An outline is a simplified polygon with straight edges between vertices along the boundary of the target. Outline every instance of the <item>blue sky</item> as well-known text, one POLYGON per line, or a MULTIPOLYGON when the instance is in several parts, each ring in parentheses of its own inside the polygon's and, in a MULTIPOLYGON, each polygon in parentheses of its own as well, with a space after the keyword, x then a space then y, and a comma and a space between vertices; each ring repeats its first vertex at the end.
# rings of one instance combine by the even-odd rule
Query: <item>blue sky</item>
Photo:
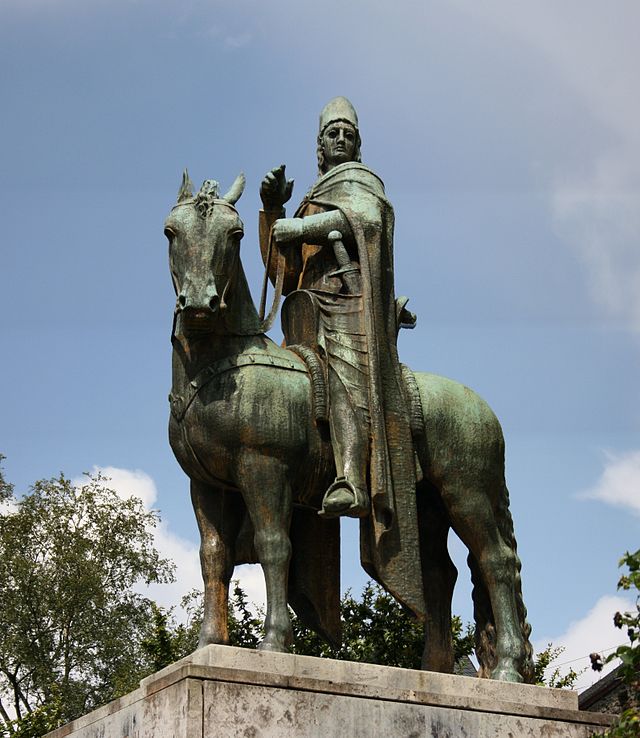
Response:
MULTIPOLYGON (((8 478, 22 491, 38 478, 110 467, 114 483, 139 494, 163 513, 159 544, 179 561, 180 581, 157 596, 168 604, 198 581, 195 521, 189 506, 187 481, 173 459, 166 437, 170 375, 169 335, 173 302, 162 223, 175 198, 184 165, 197 183, 211 177, 228 186, 240 169, 247 173, 247 190, 238 205, 246 229, 242 256, 255 296, 262 278, 256 236, 259 181, 268 169, 284 161, 295 182, 294 203, 314 180, 317 115, 326 101, 339 93, 352 99, 360 116, 364 161, 382 176, 396 212, 396 292, 409 295, 419 326, 401 337, 401 356, 411 367, 443 374, 471 386, 489 402, 502 422, 507 444, 507 476, 523 568, 524 591, 536 642, 565 643, 567 661, 615 644, 618 635, 607 625, 616 606, 617 560, 626 549, 637 549, 640 508, 640 462, 638 366, 640 343, 640 99, 637 94, 639 6, 634 2, 434 2, 341 2, 167 0, 4 0, 0 5, 2 292, 5 306, 0 445, 8 478)), ((343 585, 358 590, 363 582, 355 550, 355 526, 346 523, 343 585)), ((466 569, 460 547, 453 544, 461 572, 455 611, 471 618, 466 569)), ((245 572, 246 585, 259 593, 258 574, 245 572)))

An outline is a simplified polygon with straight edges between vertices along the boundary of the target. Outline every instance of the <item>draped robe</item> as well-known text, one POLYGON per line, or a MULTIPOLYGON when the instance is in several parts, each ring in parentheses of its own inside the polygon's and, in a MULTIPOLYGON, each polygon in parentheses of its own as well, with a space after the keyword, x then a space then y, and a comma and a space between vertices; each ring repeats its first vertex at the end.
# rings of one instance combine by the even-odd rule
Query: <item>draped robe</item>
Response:
MULTIPOLYGON (((421 576, 416 500, 416 475, 409 419, 396 343, 397 326, 393 270, 393 208, 386 198, 383 183, 375 173, 360 163, 349 162, 334 167, 319 178, 305 197, 296 213, 297 217, 330 210, 339 210, 349 224, 361 275, 361 305, 366 345, 366 359, 368 366, 368 410, 370 421, 369 489, 371 496, 371 515, 360 520, 361 561, 366 572, 419 617, 424 614, 424 599, 421 576)), ((303 244, 302 249, 286 246, 281 250, 285 263, 284 295, 296 289, 311 287, 310 270, 314 257, 324 249, 326 266, 330 273, 336 267, 326 245, 303 244)), ((260 243, 265 256, 264 236, 260 243)), ((260 225, 264 234, 266 220, 260 225)))

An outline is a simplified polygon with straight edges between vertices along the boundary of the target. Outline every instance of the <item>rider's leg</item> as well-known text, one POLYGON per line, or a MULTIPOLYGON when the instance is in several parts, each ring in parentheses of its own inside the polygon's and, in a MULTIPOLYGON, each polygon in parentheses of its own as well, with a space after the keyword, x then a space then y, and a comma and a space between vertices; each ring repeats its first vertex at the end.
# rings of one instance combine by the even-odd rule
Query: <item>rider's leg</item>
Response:
POLYGON ((329 416, 330 430, 335 459, 337 478, 326 492, 323 502, 321 515, 329 517, 337 515, 346 515, 352 517, 362 517, 369 513, 370 506, 366 478, 369 450, 367 426, 364 410, 355 407, 352 399, 334 369, 330 365, 329 370, 330 411, 329 416))

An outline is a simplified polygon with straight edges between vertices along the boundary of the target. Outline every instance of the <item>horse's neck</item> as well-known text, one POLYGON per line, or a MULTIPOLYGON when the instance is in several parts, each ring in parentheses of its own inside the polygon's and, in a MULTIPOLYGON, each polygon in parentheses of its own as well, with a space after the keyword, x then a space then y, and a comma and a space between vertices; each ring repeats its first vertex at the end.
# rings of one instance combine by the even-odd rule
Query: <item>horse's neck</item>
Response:
POLYGON ((254 336, 262 334, 261 324, 248 285, 241 261, 238 261, 235 277, 229 287, 229 294, 225 298, 226 306, 221 315, 224 332, 229 336, 254 336))
POLYGON ((246 352, 269 350, 268 346, 271 342, 264 334, 244 336, 232 336, 221 334, 212 333, 205 336, 192 339, 172 336, 173 354, 173 383, 176 390, 192 381, 199 373, 223 359, 234 357, 246 352))
POLYGON ((219 360, 253 350, 266 350, 272 342, 261 330, 261 324, 251 296, 242 265, 238 263, 237 271, 225 299, 226 307, 220 309, 217 329, 205 336, 193 339, 177 338, 174 334, 172 341, 174 348, 174 383, 189 382, 202 370, 219 360))

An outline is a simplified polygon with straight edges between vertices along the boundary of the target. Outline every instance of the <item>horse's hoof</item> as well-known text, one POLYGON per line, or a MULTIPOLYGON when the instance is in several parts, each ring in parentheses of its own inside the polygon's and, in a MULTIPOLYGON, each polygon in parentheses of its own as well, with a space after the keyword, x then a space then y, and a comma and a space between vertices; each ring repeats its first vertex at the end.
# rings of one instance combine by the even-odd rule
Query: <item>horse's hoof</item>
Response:
POLYGON ((272 641, 268 641, 265 638, 258 646, 258 650, 261 651, 279 653, 289 653, 289 649, 285 646, 283 644, 279 644, 272 641))
POLYGON ((513 668, 506 667, 504 668, 497 668, 492 672, 491 677, 492 680, 507 681, 505 682, 519 683, 523 682, 522 676, 513 668))
POLYGON ((198 649, 205 647, 209 645, 229 645, 229 640, 225 639, 215 636, 201 636, 198 643, 198 649))

